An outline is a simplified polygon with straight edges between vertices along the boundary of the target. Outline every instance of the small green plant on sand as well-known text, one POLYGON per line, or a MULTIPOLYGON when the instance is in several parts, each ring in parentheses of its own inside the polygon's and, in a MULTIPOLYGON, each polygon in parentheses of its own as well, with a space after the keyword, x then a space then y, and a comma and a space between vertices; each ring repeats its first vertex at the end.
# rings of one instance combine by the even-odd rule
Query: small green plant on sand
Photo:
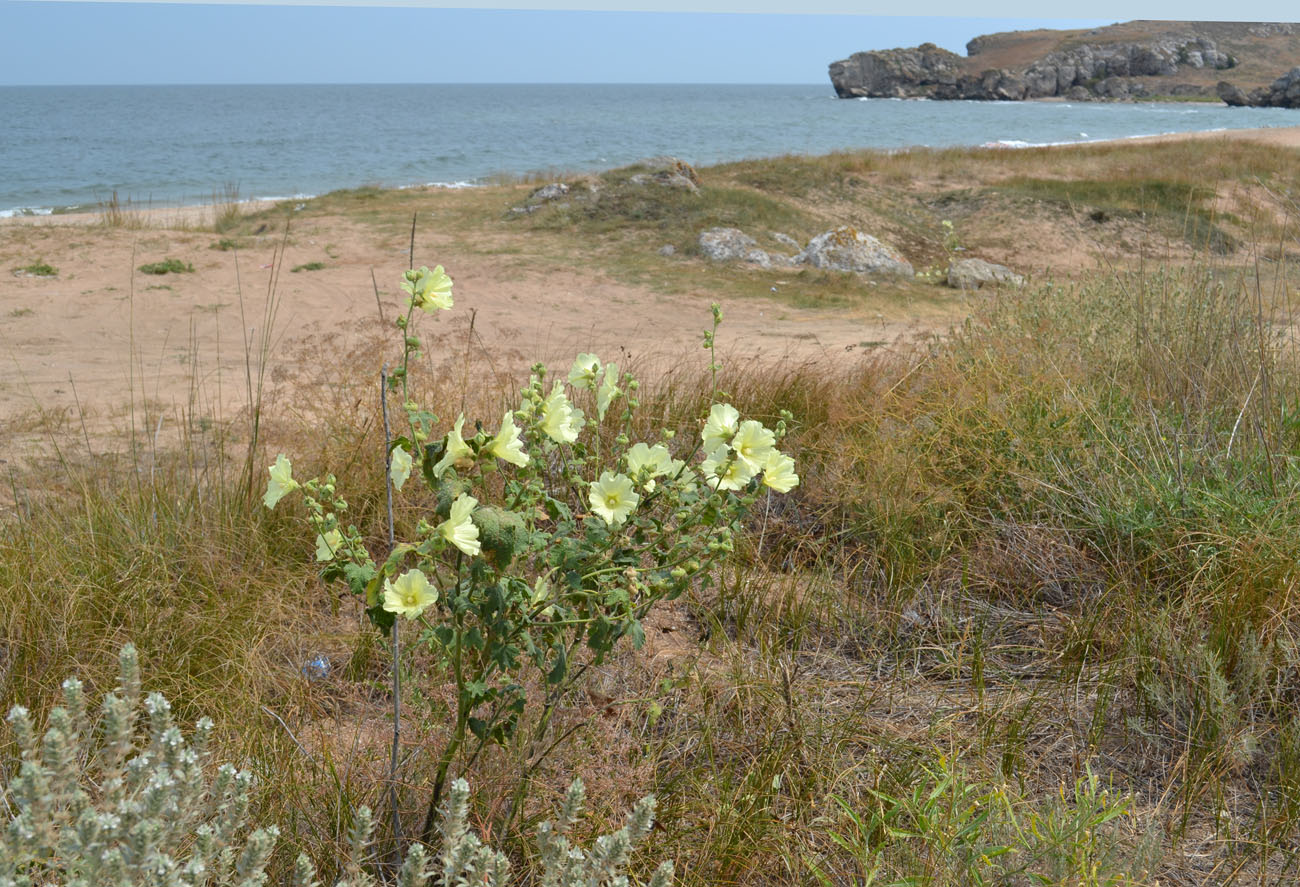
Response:
POLYGON ((291 272, 296 273, 306 271, 315 271, 324 270, 326 266, 322 261, 314 261, 307 263, 298 265, 292 268, 291 272))
MULTIPOLYGON (((71 677, 62 684, 64 704, 50 713, 45 734, 39 736, 28 710, 16 705, 7 716, 21 757, 15 766, 0 767, 0 886, 41 887, 48 884, 195 887, 219 885, 261 886, 279 833, 274 826, 250 829, 251 776, 228 765, 220 766, 210 781, 212 720, 201 718, 188 744, 172 719, 170 703, 158 692, 142 698, 137 652, 129 643, 119 654, 120 679, 117 688, 105 696, 98 724, 92 726, 81 682, 71 677)), ((556 823, 542 822, 536 833, 545 883, 563 887, 596 887, 628 883, 621 873, 630 853, 653 827, 655 798, 638 801, 622 829, 597 839, 589 852, 571 845, 567 835, 580 814, 584 796, 582 782, 574 780, 556 823)), ((441 883, 508 887, 509 861, 468 829, 469 784, 457 779, 442 810, 440 871, 435 870, 423 845, 413 844, 397 874, 396 887, 423 887, 437 873, 441 883)), ((374 818, 364 806, 356 811, 338 887, 374 887, 381 882, 362 865, 370 855, 374 818)), ((318 887, 315 867, 306 855, 298 855, 290 883, 295 887, 318 887)), ((656 870, 649 887, 669 887, 674 866, 666 861, 656 870)))
POLYGON ((164 275, 170 273, 190 273, 194 271, 193 265, 174 258, 168 258, 158 262, 142 264, 139 269, 142 273, 153 275, 164 275))
MULTIPOLYGON (((427 512, 414 525, 413 536, 372 554, 358 528, 343 521, 348 506, 329 474, 298 483, 284 454, 272 466, 264 503, 271 508, 290 491, 301 491, 326 579, 345 581, 362 600, 372 623, 398 641, 401 622, 417 627, 416 644, 442 661, 455 686, 456 708, 449 737, 438 756, 422 837, 429 839, 436 809, 454 764, 515 736, 530 698, 536 702, 523 743, 527 755, 506 818, 507 826, 521 805, 530 773, 560 741, 547 735, 551 714, 568 689, 626 637, 639 646, 644 639, 641 620, 653 606, 708 580, 716 561, 730 551, 743 514, 767 491, 787 492, 798 483, 793 460, 776 448, 786 432, 786 418, 770 430, 724 403, 713 404, 700 435, 680 438, 666 429, 658 442, 631 441, 639 383, 593 354, 580 354, 566 375, 556 379, 537 364, 517 403, 504 408, 495 434, 480 427, 467 431, 463 414, 445 431, 438 418, 409 398, 408 370, 423 346, 414 329, 417 318, 452 308, 452 281, 440 267, 406 272, 407 312, 396 321, 403 341, 402 361, 388 380, 389 391, 403 398, 406 428, 389 444, 387 465, 392 490, 400 493, 413 477, 426 489, 427 512)), ((715 305, 714 330, 722 319, 715 305)))
POLYGON ((59 273, 57 268, 47 263, 43 260, 38 260, 15 270, 17 273, 25 276, 40 277, 54 277, 59 273))

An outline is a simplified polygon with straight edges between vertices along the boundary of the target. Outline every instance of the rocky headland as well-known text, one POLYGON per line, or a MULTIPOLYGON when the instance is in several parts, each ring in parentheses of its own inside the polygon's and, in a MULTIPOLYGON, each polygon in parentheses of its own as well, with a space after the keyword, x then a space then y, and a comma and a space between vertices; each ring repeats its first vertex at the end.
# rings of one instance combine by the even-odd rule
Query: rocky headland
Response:
POLYGON ((1300 26, 1282 23, 1131 22, 1095 30, 1015 32, 980 36, 968 42, 966 57, 926 42, 918 47, 861 52, 831 64, 828 71, 837 94, 843 98, 870 97, 1013 101, 1060 98, 1074 101, 1173 98, 1213 101, 1218 98, 1231 105, 1300 107, 1300 26))

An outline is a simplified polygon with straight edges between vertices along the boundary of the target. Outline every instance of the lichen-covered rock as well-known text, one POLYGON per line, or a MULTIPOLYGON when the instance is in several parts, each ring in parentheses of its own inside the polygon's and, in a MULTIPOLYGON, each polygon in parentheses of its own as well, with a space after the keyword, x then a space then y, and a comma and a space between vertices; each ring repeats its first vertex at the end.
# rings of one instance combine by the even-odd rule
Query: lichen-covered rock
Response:
POLYGON ((1006 266, 975 258, 967 258, 951 261, 947 274, 947 282, 950 287, 966 290, 979 289, 985 285, 1006 285, 1019 286, 1024 283, 1024 278, 1006 266))
POLYGON ((847 226, 842 226, 813 238, 802 252, 794 258, 794 262, 807 264, 817 268, 873 274, 890 274, 909 277, 914 275, 914 268, 897 250, 869 235, 847 226))

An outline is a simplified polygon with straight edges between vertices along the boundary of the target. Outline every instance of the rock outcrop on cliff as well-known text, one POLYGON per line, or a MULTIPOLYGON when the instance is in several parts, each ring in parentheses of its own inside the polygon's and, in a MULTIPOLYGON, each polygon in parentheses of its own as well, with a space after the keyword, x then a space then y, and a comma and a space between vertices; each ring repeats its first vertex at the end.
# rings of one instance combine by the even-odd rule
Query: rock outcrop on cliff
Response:
POLYGON ((838 96, 986 100, 1015 100, 1060 97, 1075 100, 1120 100, 1158 96, 1212 97, 1228 95, 1233 103, 1294 107, 1289 96, 1292 80, 1238 95, 1222 86, 1216 90, 1214 72, 1238 68, 1240 47, 1262 47, 1249 74, 1256 84, 1266 82, 1261 72, 1277 58, 1296 56, 1296 29, 1286 24, 1133 22, 1087 32, 1025 32, 977 37, 968 43, 965 57, 926 42, 918 47, 856 53, 829 66, 830 78, 838 96), (1230 45, 1226 47, 1213 34, 1221 35, 1230 45))
POLYGON ((1258 88, 1248 93, 1228 81, 1220 81, 1216 89, 1217 96, 1230 106, 1270 107, 1300 109, 1300 66, 1292 69, 1265 88, 1258 88))

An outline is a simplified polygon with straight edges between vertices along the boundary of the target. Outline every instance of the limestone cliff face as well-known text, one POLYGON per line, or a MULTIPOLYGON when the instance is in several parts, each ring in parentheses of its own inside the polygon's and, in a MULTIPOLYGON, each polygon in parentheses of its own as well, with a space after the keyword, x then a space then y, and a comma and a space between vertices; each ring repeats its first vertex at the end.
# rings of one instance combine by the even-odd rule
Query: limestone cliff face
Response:
MULTIPOLYGON (((940 99, 1017 100, 1060 96, 1078 100, 1136 98, 1154 93, 1148 78, 1171 78, 1182 70, 1221 69, 1233 68, 1237 60, 1219 49, 1214 40, 1204 36, 1179 37, 1169 36, 1138 42, 1080 43, 1049 52, 1019 67, 979 69, 979 57, 987 48, 988 38, 977 38, 968 44, 966 58, 928 43, 915 48, 856 53, 830 65, 830 78, 839 97, 922 97, 940 99)), ((1172 94, 1209 94, 1209 87, 1174 88, 1170 84, 1172 94)))

